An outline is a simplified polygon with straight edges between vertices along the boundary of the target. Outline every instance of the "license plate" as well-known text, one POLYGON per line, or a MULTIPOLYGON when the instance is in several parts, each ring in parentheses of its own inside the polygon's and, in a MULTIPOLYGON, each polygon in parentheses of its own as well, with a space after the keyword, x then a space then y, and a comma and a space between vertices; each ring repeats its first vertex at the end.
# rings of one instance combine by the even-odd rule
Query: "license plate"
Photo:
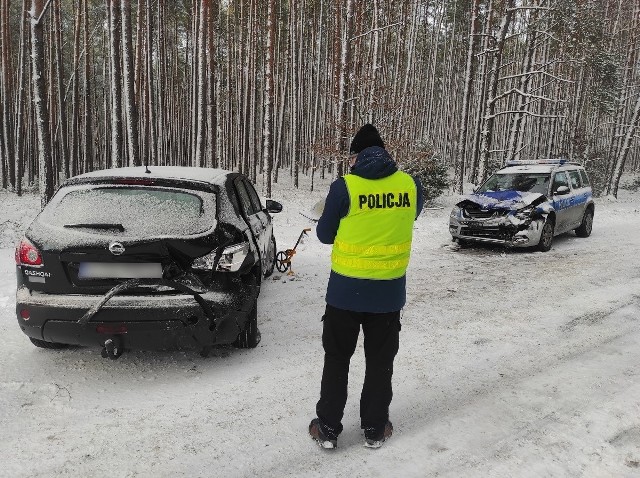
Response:
POLYGON ((142 278, 162 278, 162 265, 159 263, 100 263, 84 262, 80 263, 79 274, 79 279, 108 279, 121 278, 125 279, 142 278))

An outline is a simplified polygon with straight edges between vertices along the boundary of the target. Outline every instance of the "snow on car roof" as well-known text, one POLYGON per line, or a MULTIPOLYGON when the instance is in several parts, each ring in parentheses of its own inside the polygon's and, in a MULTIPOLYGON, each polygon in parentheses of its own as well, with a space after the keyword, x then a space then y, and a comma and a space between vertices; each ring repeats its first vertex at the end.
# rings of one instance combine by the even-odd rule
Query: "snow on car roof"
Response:
POLYGON ((579 163, 561 159, 538 159, 536 160, 519 160, 507 161, 506 165, 497 172, 500 173, 550 173, 551 171, 560 170, 573 169, 583 166, 579 163))
POLYGON ((498 174, 525 173, 549 173, 553 170, 558 169, 558 165, 525 165, 511 166, 507 166, 497 171, 498 174))
POLYGON ((145 166, 129 167, 106 169, 83 174, 76 176, 72 179, 124 177, 129 178, 137 178, 152 179, 156 178, 189 180, 220 184, 224 178, 231 171, 213 168, 186 167, 170 166, 149 166, 148 169, 151 172, 147 174, 145 166))

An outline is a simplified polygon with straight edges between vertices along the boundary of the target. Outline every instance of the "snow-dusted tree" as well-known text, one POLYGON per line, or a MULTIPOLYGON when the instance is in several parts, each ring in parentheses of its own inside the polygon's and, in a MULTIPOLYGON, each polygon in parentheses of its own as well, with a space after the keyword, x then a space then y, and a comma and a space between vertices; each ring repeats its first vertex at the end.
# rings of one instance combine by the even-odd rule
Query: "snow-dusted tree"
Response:
POLYGON ((133 62, 132 39, 131 14, 131 7, 130 0, 120 0, 122 35, 122 57, 124 94, 123 96, 125 107, 126 116, 128 164, 132 166, 137 166, 141 164, 140 160, 138 122, 138 110, 136 102, 134 86, 135 81, 134 77, 133 62))
POLYGON ((14 132, 11 126, 12 108, 11 93, 13 89, 12 86, 11 67, 9 59, 10 46, 9 35, 9 0, 0 0, 0 118, 2 121, 2 127, 0 131, 0 155, 1 159, 0 164, 0 174, 2 186, 5 189, 9 183, 15 189, 16 181, 15 166, 13 162, 14 152, 14 132))
POLYGON ((337 90, 335 111, 336 139, 335 149, 336 153, 337 169, 337 175, 341 176, 343 173, 344 163, 341 159, 347 148, 347 136, 348 132, 347 123, 347 105, 346 105, 351 66, 350 59, 350 46, 353 17, 354 0, 338 0, 338 6, 337 10, 342 18, 336 20, 336 24, 342 26, 339 36, 339 58, 336 62, 336 70, 337 90), (342 8, 343 1, 347 4, 342 8))
POLYGON ((482 133, 481 150, 481 156, 478 169, 478 181, 483 182, 487 177, 493 139, 495 119, 496 102, 498 99, 498 80, 502 63, 506 37, 510 27, 514 14, 514 8, 515 0, 506 0, 501 22, 499 30, 492 46, 491 59, 491 67, 488 80, 488 94, 484 118, 484 125, 482 133))
POLYGON ((637 140, 636 134, 640 129, 640 94, 636 101, 635 106, 628 125, 626 125, 626 132, 617 156, 614 159, 613 181, 609 192, 616 197, 617 197, 620 181, 630 149, 633 140, 637 140))
POLYGON ((111 153, 109 163, 109 167, 119 167, 123 165, 122 156, 122 145, 123 141, 122 128, 122 95, 121 40, 122 36, 121 23, 121 12, 119 0, 107 0, 108 12, 109 38, 110 79, 111 119, 110 125, 111 131, 111 153))
MULTIPOLYGON (((66 108, 66 103, 64 100, 65 91, 63 49, 61 9, 61 0, 52 0, 52 26, 51 31, 52 41, 51 43, 53 48, 50 54, 53 64, 51 70, 52 74, 51 89, 52 102, 55 106, 55 115, 52 114, 51 123, 53 133, 57 143, 53 150, 56 155, 53 165, 61 165, 61 172, 66 179, 70 174, 70 162, 68 146, 68 130, 66 108)), ((57 183, 58 175, 54 174, 54 182, 57 183)))
POLYGON ((26 92, 30 88, 21 87, 28 82, 28 61, 27 57, 28 39, 28 28, 26 28, 28 0, 22 0, 22 14, 20 17, 20 37, 18 61, 17 76, 17 84, 22 86, 17 89, 16 97, 15 120, 14 125, 15 151, 14 168, 16 176, 15 190, 18 195, 22 195, 22 183, 24 167, 24 163, 23 154, 26 142, 26 130, 24 116, 26 105, 26 92))
POLYGON ((217 120, 218 110, 216 102, 217 98, 215 92, 216 78, 215 76, 217 55, 215 37, 216 39, 216 24, 219 14, 219 2, 214 0, 208 3, 209 10, 206 15, 207 23, 207 53, 206 57, 207 61, 206 70, 207 81, 206 92, 207 118, 207 148, 205 152, 205 165, 208 167, 216 167, 218 163, 216 148, 217 148, 217 120))
POLYGON ((196 77, 194 81, 194 89, 195 93, 194 98, 195 102, 192 106, 195 112, 195 124, 193 128, 194 137, 194 148, 192 162, 193 166, 202 167, 204 163, 204 158, 206 142, 206 119, 205 115, 206 111, 206 84, 207 78, 206 71, 207 67, 206 58, 206 50, 207 13, 209 9, 210 0, 201 0, 198 2, 197 15, 197 24, 196 28, 197 36, 197 40, 194 55, 196 59, 195 63, 196 77))
POLYGON ((468 46, 467 47, 467 61, 465 71, 464 87, 461 112, 460 111, 459 131, 456 149, 456 157, 454 181, 454 187, 457 193, 463 193, 463 183, 465 178, 468 124, 469 124, 469 114, 471 103, 471 96, 475 66, 474 56, 477 34, 479 0, 473 0, 471 11, 468 46))
POLYGON ((33 103, 35 115, 37 139, 38 173, 41 204, 42 209, 47 204, 53 195, 54 189, 54 182, 51 152, 51 141, 49 125, 49 115, 47 105, 44 64, 43 23, 43 17, 46 12, 44 5, 44 0, 32 0, 30 13, 31 35, 31 51, 33 103))
POLYGON ((275 0, 268 0, 267 7, 267 40, 266 49, 265 72, 264 110, 263 123, 263 149, 262 156, 264 167, 264 193, 266 197, 271 197, 273 168, 274 163, 273 152, 273 129, 274 95, 274 85, 273 74, 275 63, 274 59, 275 43, 275 30, 276 26, 275 15, 275 0))

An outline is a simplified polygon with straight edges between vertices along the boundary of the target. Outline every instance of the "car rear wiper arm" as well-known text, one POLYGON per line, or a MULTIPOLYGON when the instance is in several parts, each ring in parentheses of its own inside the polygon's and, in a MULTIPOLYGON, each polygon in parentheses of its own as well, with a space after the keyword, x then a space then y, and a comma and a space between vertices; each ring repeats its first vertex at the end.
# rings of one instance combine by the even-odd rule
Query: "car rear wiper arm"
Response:
POLYGON ((102 229, 107 230, 111 229, 115 229, 121 232, 124 232, 124 227, 122 224, 108 223, 80 223, 76 224, 66 224, 62 227, 69 228, 81 228, 102 229))

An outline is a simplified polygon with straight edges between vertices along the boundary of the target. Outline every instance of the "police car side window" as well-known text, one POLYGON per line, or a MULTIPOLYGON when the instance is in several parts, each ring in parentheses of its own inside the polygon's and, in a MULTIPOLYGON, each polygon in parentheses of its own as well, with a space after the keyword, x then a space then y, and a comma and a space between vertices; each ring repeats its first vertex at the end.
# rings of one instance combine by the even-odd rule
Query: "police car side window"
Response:
POLYGON ((575 170, 571 171, 569 171, 569 175, 572 189, 578 189, 582 187, 582 183, 579 172, 575 170))
POLYGON ((590 182, 586 173, 584 170, 580 170, 580 174, 582 179, 582 183, 584 187, 586 187, 590 186, 590 182))
POLYGON ((554 176, 552 191, 555 192, 561 186, 569 186, 567 176, 565 172, 557 172, 554 176))

